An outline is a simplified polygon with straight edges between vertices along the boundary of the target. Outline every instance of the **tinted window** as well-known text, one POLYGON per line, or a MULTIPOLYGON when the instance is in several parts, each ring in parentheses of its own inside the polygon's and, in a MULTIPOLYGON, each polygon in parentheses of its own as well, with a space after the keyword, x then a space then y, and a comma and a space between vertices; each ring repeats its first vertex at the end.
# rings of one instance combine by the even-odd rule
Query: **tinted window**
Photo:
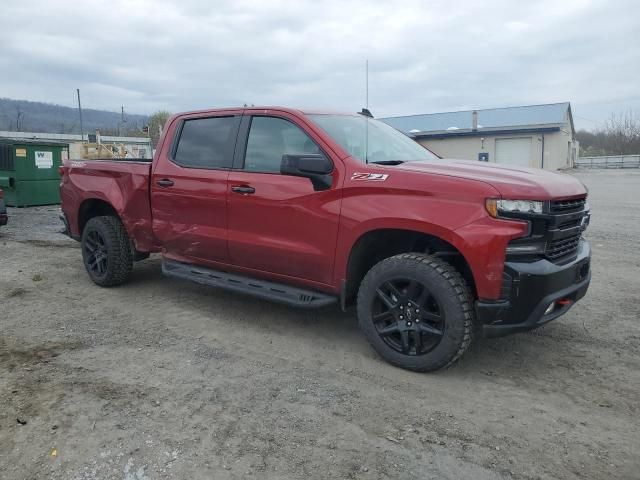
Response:
POLYGON ((279 172, 283 154, 317 154, 321 153, 317 145, 298 127, 289 121, 273 117, 253 117, 249 133, 245 158, 244 169, 248 171, 269 172, 279 172))
POLYGON ((174 162, 182 166, 197 168, 231 168, 238 124, 240 117, 230 117, 217 117, 186 120, 182 127, 174 158, 174 162))

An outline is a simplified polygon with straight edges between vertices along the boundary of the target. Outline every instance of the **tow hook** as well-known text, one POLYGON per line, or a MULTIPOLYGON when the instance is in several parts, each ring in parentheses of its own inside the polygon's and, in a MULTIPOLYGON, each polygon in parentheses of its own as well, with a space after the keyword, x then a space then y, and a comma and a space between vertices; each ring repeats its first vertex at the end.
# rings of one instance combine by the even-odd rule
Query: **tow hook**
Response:
POLYGON ((545 316, 551 313, 556 310, 557 307, 561 308, 567 306, 571 305, 573 302, 573 300, 569 298, 564 298, 551 302, 547 308, 544 313, 545 316))

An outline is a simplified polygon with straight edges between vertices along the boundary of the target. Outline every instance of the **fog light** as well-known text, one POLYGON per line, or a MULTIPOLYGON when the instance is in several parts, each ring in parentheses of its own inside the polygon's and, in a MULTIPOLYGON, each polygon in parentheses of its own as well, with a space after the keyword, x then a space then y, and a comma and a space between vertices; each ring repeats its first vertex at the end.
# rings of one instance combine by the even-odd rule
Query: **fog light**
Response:
POLYGON ((556 303, 554 302, 552 302, 547 308, 544 313, 544 315, 548 315, 549 314, 554 310, 556 303))
POLYGON ((506 255, 530 254, 540 253, 544 252, 545 244, 509 244, 506 249, 506 255))

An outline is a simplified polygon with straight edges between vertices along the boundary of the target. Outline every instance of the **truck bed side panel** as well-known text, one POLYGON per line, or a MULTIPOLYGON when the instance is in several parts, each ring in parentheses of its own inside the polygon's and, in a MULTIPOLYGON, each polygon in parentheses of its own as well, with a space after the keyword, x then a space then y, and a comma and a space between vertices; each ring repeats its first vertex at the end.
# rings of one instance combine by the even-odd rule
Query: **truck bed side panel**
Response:
POLYGON ((81 233, 81 211, 90 201, 101 200, 112 206, 119 216, 137 249, 141 251, 158 251, 159 247, 152 230, 149 190, 149 184, 151 164, 147 162, 107 161, 72 161, 65 161, 64 167, 66 171, 61 186, 62 208, 69 221, 71 234, 78 237, 81 233))

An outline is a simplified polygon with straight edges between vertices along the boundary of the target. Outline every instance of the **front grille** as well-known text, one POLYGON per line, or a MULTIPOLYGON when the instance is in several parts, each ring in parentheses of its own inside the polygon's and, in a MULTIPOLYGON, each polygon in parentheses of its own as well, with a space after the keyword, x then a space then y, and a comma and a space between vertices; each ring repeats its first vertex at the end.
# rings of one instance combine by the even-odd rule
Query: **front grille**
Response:
POLYGON ((546 257, 552 260, 558 259, 574 253, 577 249, 582 235, 578 234, 572 236, 557 240, 548 243, 545 253, 546 257))
POLYGON ((579 244, 583 228, 581 228, 584 216, 589 214, 584 212, 586 205, 586 195, 579 198, 552 200, 549 205, 549 210, 551 215, 550 225, 552 237, 563 231, 572 230, 573 234, 560 239, 549 241, 545 251, 545 255, 549 260, 562 262, 577 251, 579 244))
MULTIPOLYGON (((574 258, 580 245, 581 236, 589 222, 589 213, 585 195, 578 198, 552 200, 545 202, 543 214, 522 214, 517 217, 528 221, 530 226, 528 237, 515 239, 512 243, 534 245, 540 247, 544 246, 544 250, 535 250, 540 253, 523 254, 519 255, 511 253, 509 259, 516 261, 532 261, 544 258, 557 264, 564 264, 574 258)), ((506 286, 506 282, 503 278, 503 286, 506 286)))
POLYGON ((557 228, 563 230, 580 226, 582 222, 582 216, 578 216, 580 217, 570 219, 561 223, 557 224, 557 228))
POLYGON ((550 207, 551 213, 566 213, 575 211, 579 211, 583 209, 586 201, 585 197, 581 198, 565 200, 559 200, 551 201, 550 207))

